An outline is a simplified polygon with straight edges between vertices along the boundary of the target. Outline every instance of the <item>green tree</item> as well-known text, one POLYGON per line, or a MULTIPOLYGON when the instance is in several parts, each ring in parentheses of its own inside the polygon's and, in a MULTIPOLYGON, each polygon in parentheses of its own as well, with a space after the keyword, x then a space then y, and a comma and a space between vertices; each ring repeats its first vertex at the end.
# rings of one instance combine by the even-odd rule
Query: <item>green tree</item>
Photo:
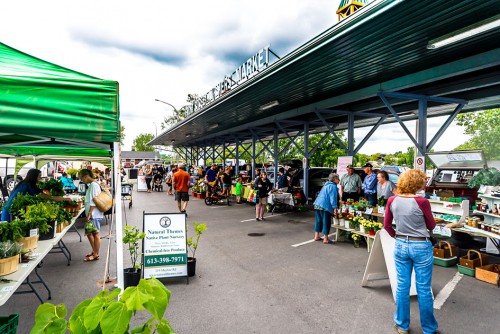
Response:
POLYGON ((500 141, 500 108, 478 112, 461 114, 456 117, 457 124, 465 127, 464 134, 470 135, 472 137, 467 142, 455 148, 455 150, 482 149, 487 160, 500 160, 500 149, 499 145, 500 141))
POLYGON ((179 109, 174 108, 173 110, 173 114, 171 116, 165 117, 164 116, 164 120, 161 124, 161 129, 163 130, 185 119, 191 111, 192 109, 193 102, 199 98, 200 97, 196 94, 188 94, 186 101, 189 104, 184 106, 179 109))
POLYGON ((152 134, 140 134, 134 139, 133 144, 133 151, 154 151, 154 147, 152 145, 148 145, 148 141, 149 142, 154 139, 154 135, 152 134))
MULTIPOLYGON (((316 151, 314 152, 310 158, 310 166, 323 167, 335 167, 337 163, 339 156, 345 156, 346 152, 340 146, 340 145, 334 136, 328 135, 326 139, 322 142, 316 151)), ((309 147, 310 149, 316 146, 320 141, 324 134, 314 134, 309 136, 309 147)), ((345 146, 347 146, 347 142, 344 131, 337 131, 336 133, 345 146)), ((300 159, 302 156, 300 154, 300 159)))
POLYGON ((120 144, 123 145, 124 145, 124 141, 125 135, 124 130, 125 132, 125 127, 122 125, 120 128, 120 144))

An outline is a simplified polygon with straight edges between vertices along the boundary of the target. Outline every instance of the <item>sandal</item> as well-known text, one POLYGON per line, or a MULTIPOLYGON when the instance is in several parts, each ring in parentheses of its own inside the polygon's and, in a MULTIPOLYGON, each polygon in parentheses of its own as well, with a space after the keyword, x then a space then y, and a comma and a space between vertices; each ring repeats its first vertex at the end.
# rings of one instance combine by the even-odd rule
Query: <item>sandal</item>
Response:
POLYGON ((323 240, 323 244, 332 244, 334 243, 330 240, 323 240))
POLYGON ((314 241, 322 241, 322 239, 321 238, 317 238, 317 240, 315 237, 314 241))
POLYGON ((99 256, 97 256, 91 255, 91 256, 85 259, 84 258, 84 262, 87 262, 99 260, 99 256))
POLYGON ((86 253, 85 258, 87 258, 93 255, 93 252, 91 252, 87 254, 86 253))

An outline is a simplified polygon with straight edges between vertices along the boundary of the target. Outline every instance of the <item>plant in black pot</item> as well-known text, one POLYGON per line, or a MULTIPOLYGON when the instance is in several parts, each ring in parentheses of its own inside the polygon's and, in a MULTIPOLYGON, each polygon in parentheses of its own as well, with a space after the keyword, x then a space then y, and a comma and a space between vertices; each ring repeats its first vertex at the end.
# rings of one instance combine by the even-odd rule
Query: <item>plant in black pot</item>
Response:
POLYGON ((123 243, 127 244, 132 266, 131 268, 124 268, 124 287, 126 288, 130 286, 137 286, 141 278, 142 272, 141 268, 143 264, 139 261, 143 253, 139 251, 140 242, 145 238, 145 233, 140 231, 138 228, 130 225, 125 225, 124 230, 123 243))
POLYGON ((27 224, 27 228, 32 229, 39 228, 39 240, 46 240, 51 239, 55 237, 56 227, 56 219, 58 214, 59 208, 59 204, 48 202, 43 203, 38 203, 27 207, 26 210, 21 209, 20 214, 21 218, 25 220, 27 224))
POLYGON ((194 230, 196 234, 196 235, 193 242, 193 236, 189 237, 187 240, 187 245, 192 255, 190 258, 188 255, 188 264, 187 262, 188 276, 190 277, 195 276, 196 264, 196 258, 195 256, 197 248, 198 248, 199 240, 203 232, 207 230, 206 223, 199 224, 195 221, 194 223, 193 221, 194 230))

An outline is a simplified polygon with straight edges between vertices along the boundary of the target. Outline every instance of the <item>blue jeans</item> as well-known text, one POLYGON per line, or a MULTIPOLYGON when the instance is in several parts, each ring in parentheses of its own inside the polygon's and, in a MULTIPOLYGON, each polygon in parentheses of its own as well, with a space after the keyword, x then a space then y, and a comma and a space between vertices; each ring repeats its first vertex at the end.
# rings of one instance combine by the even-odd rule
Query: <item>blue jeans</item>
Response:
POLYGON ((315 226, 314 228, 315 232, 321 232, 325 235, 328 235, 330 231, 331 225, 331 213, 327 211, 323 210, 316 210, 315 222, 315 226))
POLYGON ((424 334, 430 334, 435 332, 438 328, 438 324, 434 316, 433 309, 433 299, 431 289, 433 262, 433 247, 430 241, 415 241, 396 238, 394 256, 397 275, 396 306, 396 310, 394 316, 394 322, 401 330, 408 330, 410 323, 410 287, 412 270, 415 270, 416 286, 420 314, 421 326, 424 334))
POLYGON ((371 206, 376 206, 377 204, 377 194, 375 193, 373 194, 365 194, 365 196, 364 196, 368 201, 371 206))

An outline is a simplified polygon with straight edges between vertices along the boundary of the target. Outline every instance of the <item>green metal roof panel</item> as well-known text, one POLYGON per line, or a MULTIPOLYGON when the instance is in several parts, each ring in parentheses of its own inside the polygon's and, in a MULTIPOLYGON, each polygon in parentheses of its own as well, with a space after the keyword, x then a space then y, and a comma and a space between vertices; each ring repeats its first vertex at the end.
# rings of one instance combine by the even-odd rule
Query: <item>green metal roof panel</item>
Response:
MULTIPOLYGON (((445 95, 450 94, 454 97, 466 96, 474 88, 467 85, 481 70, 488 69, 494 74, 499 68, 500 63, 498 43, 500 32, 498 28, 487 33, 439 49, 427 50, 427 44, 431 40, 500 13, 499 0, 476 1, 378 1, 371 2, 355 13, 281 59, 255 77, 184 121, 171 128, 154 140, 154 144, 170 144, 173 138, 176 145, 193 144, 217 134, 229 133, 233 129, 241 128, 242 124, 265 125, 263 119, 269 120, 287 117, 303 117, 314 110, 314 106, 347 110, 359 109, 367 100, 376 98, 376 90, 403 90, 416 93, 445 95), (280 104, 272 109, 258 110, 261 105, 277 99, 280 104), (464 81, 462 87, 451 90, 449 80, 464 81), (216 129, 208 129, 206 124, 220 124, 216 129), (192 134, 188 139, 186 133, 192 134)), ((492 76, 473 97, 483 99, 492 93, 491 88, 500 84, 499 76, 492 76)), ((378 98, 378 110, 388 112, 378 98)), ((492 99, 490 106, 498 105, 498 99, 492 99)))

